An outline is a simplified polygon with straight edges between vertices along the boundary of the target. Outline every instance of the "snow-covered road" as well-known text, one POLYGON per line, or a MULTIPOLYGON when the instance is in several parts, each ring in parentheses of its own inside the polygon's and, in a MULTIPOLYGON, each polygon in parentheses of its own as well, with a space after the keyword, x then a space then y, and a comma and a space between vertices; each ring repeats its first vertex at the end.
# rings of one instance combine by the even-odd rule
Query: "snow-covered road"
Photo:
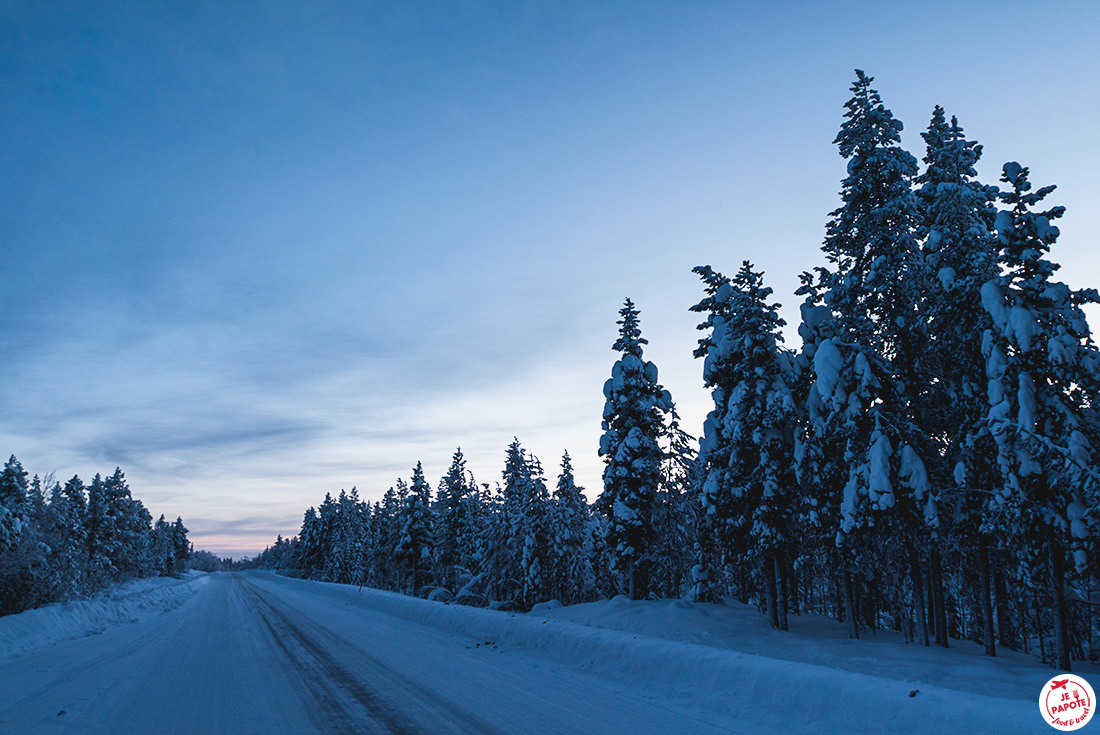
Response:
POLYGON ((100 634, 57 643, 8 659, 0 670, 0 732, 163 733, 610 733, 697 733, 762 732, 760 723, 744 724, 735 713, 701 709, 648 688, 599 677, 521 650, 419 624, 380 611, 351 597, 354 589, 298 582, 264 574, 217 574, 206 577, 186 603, 157 617, 108 629, 100 634))

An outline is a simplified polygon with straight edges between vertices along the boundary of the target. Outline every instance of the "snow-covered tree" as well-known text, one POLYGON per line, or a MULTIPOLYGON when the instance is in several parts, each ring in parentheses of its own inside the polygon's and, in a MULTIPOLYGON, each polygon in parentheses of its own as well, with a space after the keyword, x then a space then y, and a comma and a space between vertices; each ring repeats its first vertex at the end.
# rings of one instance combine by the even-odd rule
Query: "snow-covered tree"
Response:
POLYGON ((440 584, 454 594, 459 590, 459 577, 468 577, 468 572, 462 571, 468 566, 471 539, 467 538, 470 523, 466 516, 470 510, 469 495, 477 490, 471 487, 464 457, 460 448, 455 451, 448 472, 440 481, 436 497, 437 516, 435 547, 435 563, 440 576, 440 584))
POLYGON ((27 504, 28 474, 13 454, 0 472, 0 551, 12 546, 23 531, 27 522, 27 504))
POLYGON ((924 330, 919 311, 923 264, 916 237, 920 215, 911 182, 917 173, 917 159, 900 147, 901 124, 883 104, 877 91, 870 86, 872 79, 858 70, 844 122, 835 141, 849 168, 841 190, 843 205, 832 213, 822 249, 833 270, 819 269, 819 283, 799 290, 815 300, 803 305, 804 333, 816 341, 804 346, 804 360, 812 365, 814 377, 805 413, 807 430, 798 451, 801 461, 819 463, 816 469, 835 482, 819 488, 814 518, 828 523, 819 510, 840 506, 836 535, 851 636, 859 636, 849 570, 871 568, 859 559, 873 539, 862 538, 868 529, 879 526, 874 536, 883 537, 882 524, 894 525, 896 531, 937 523, 937 510, 926 481, 924 436, 912 413, 922 385, 913 365, 924 346, 924 330))
POLYGON ((418 462, 414 469, 404 505, 400 512, 400 525, 401 531, 396 550, 396 555, 405 580, 405 588, 412 594, 416 595, 430 581, 433 547, 433 519, 431 505, 431 488, 425 479, 421 463, 418 462))
POLYGON ((655 542, 652 548, 651 591, 659 597, 679 597, 686 593, 690 585, 692 567, 697 563, 696 544, 698 540, 700 503, 695 482, 698 441, 681 428, 679 417, 674 407, 670 412, 668 426, 661 443, 663 454, 661 480, 655 500, 653 518, 655 542))
POLYGON ((988 421, 996 445, 1002 481, 994 498, 994 521, 999 532, 1009 534, 1021 556, 1039 547, 1050 561, 1049 591, 1054 603, 1056 666, 1069 671, 1069 647, 1065 593, 1065 555, 1071 551, 1077 568, 1083 570, 1087 563, 1084 544, 1094 533, 1100 479, 1096 451, 1100 438, 1100 353, 1092 339, 1082 305, 1100 302, 1096 289, 1074 290, 1052 277, 1059 266, 1046 257, 1060 233, 1052 221, 1063 215, 1064 207, 1037 210, 1055 186, 1046 186, 1032 192, 1028 169, 1014 162, 1004 164, 1002 181, 1012 188, 999 197, 1009 208, 998 212, 994 226, 999 240, 1002 273, 981 286, 982 303, 993 321, 981 343, 986 358, 988 421))
MULTIPOLYGON (((778 314, 778 305, 767 303, 773 291, 764 285, 762 276, 746 260, 736 276, 721 285, 694 310, 711 312, 702 327, 712 329, 709 337, 700 341, 699 354, 704 357, 704 382, 712 391, 715 406, 706 419, 699 457, 706 470, 701 500, 730 558, 752 560, 760 570, 771 626, 786 629, 785 589, 786 551, 792 545, 791 529, 799 498, 794 477, 793 441, 795 424, 795 406, 789 382, 792 369, 789 352, 783 348, 780 330, 785 324, 778 314)), ((696 268, 706 281, 714 275, 710 268, 696 268)))
POLYGON ((311 506, 304 512, 303 519, 298 536, 298 542, 295 549, 295 563, 298 574, 304 578, 311 578, 317 570, 321 569, 323 565, 323 550, 318 516, 315 508, 311 506))
POLYGON ((648 593, 648 555, 652 541, 652 517, 655 498, 661 477, 662 452, 658 442, 665 431, 665 418, 673 407, 671 395, 659 384, 657 366, 644 360, 642 346, 648 342, 641 335, 637 311, 629 297, 620 311, 619 336, 612 348, 622 354, 612 368, 612 376, 604 385, 605 402, 599 453, 605 460, 604 489, 597 506, 607 520, 607 544, 613 569, 620 575, 620 591, 634 598, 648 593))
POLYGON ((105 538, 109 538, 108 558, 116 576, 121 580, 147 576, 153 573, 154 565, 150 547, 152 526, 152 516, 139 499, 134 499, 121 469, 116 467, 115 472, 103 482, 106 509, 105 538))
POLYGON ((336 517, 334 523, 331 557, 326 565, 328 578, 333 581, 347 584, 361 582, 363 569, 365 510, 363 504, 359 499, 357 488, 353 487, 350 492, 341 490, 336 501, 336 517))
POLYGON ((530 479, 530 489, 522 515, 522 545, 521 564, 523 583, 522 603, 525 608, 546 599, 549 586, 550 566, 549 492, 546 486, 541 464, 537 458, 532 455, 528 464, 528 475, 530 479))
POLYGON ((493 517, 489 523, 489 544, 485 554, 490 594, 497 602, 524 608, 545 598, 548 582, 549 531, 547 518, 549 495, 538 459, 528 455, 516 438, 507 449, 499 500, 493 507, 493 517))
POLYGON ((52 479, 52 474, 42 478, 36 475, 28 485, 22 465, 13 456, 0 475, 0 493, 9 508, 14 507, 19 528, 11 543, 0 548, 0 615, 17 612, 60 600, 69 600, 95 592, 109 585, 161 572, 151 515, 141 502, 132 496, 121 468, 105 479, 97 474, 86 499, 83 482, 76 475, 63 486, 52 479), (12 503, 12 497, 22 498, 22 503, 12 503))
POLYGON ((113 523, 107 489, 101 475, 97 472, 87 489, 88 495, 87 512, 85 516, 87 547, 87 582, 89 591, 97 590, 106 585, 116 570, 112 562, 112 557, 117 554, 118 535, 113 523))
POLYGON ((83 484, 78 476, 74 476, 63 487, 58 483, 53 484, 49 503, 51 523, 48 540, 55 561, 57 578, 56 590, 58 598, 62 600, 73 599, 79 595, 84 583, 86 532, 84 527, 85 501, 83 484))
POLYGON ((595 586, 591 561, 591 536, 589 530, 589 508, 581 487, 576 484, 569 452, 564 452, 550 510, 551 558, 549 588, 551 595, 565 604, 572 604, 584 600, 595 586))
POLYGON ((48 566, 48 548, 42 541, 42 526, 46 513, 40 479, 36 476, 28 484, 27 473, 13 455, 0 474, 0 562, 0 615, 18 612, 51 601, 50 585, 52 581, 48 566))
POLYGON ((499 496, 493 504, 493 511, 489 532, 490 540, 486 562, 489 579, 488 589, 490 596, 499 602, 521 603, 523 584, 523 547, 526 530, 525 514, 533 491, 530 467, 526 452, 515 437, 506 450, 505 466, 502 472, 503 485, 499 487, 499 496))
POLYGON ((191 545, 188 539, 187 535, 189 531, 184 525, 182 519, 179 515, 172 525, 172 550, 176 568, 181 571, 186 570, 191 557, 191 545))
MULTIPOLYGON (((963 556, 963 566, 980 568, 979 596, 982 602, 987 652, 994 653, 989 576, 991 540, 979 531, 995 480, 995 453, 985 421, 984 366, 979 335, 990 326, 989 315, 981 308, 980 287, 998 272, 991 230, 996 189, 978 182, 975 168, 983 147, 965 138, 955 117, 948 124, 943 108, 936 106, 928 130, 922 134, 927 146, 925 171, 917 179, 925 263, 921 312, 927 325, 928 345, 914 360, 915 373, 925 377, 916 400, 915 418, 927 438, 936 438, 935 451, 924 453, 933 458, 927 473, 952 521, 948 531, 952 545, 963 556)), ((933 623, 938 644, 947 645, 945 612, 939 602, 941 533, 933 526, 930 538, 908 541, 915 598, 922 597, 919 546, 927 546, 935 601, 933 623)), ((917 624, 922 643, 927 643, 928 628, 923 605, 916 604, 917 624)))
POLYGON ((172 546, 172 527, 163 513, 154 524, 153 529, 152 552, 157 573, 163 576, 173 576, 177 573, 175 557, 172 546))

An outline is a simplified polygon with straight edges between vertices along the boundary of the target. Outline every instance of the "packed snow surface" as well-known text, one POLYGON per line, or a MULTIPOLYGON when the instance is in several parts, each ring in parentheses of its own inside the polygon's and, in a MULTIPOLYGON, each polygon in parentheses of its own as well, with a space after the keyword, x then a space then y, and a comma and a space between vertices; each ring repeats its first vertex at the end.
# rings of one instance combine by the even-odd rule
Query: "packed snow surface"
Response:
POLYGON ((98 601, 56 606, 0 620, 0 732, 170 733, 382 732, 401 733, 933 733, 954 732, 1045 733, 1036 698, 1053 671, 1020 654, 984 658, 978 647, 953 640, 950 651, 906 644, 895 634, 881 633, 851 642, 838 623, 818 616, 793 617, 789 634, 770 630, 757 610, 740 605, 706 605, 675 601, 632 601, 624 598, 568 607, 546 602, 527 615, 459 607, 372 590, 250 573, 203 575, 130 587, 98 601))
POLYGON ((122 624, 135 623, 155 618, 183 604, 209 581, 209 575, 191 571, 181 579, 166 577, 142 579, 108 590, 98 597, 61 604, 56 604, 15 615, 0 617, 0 660, 56 642, 98 634, 122 624))

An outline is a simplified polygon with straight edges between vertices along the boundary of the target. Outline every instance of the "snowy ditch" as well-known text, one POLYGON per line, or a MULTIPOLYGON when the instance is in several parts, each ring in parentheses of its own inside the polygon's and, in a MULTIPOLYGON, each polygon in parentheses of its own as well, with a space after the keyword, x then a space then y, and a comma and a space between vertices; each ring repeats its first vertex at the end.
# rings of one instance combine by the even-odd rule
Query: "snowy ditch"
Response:
MULTIPOLYGON (((798 731, 941 733, 972 729, 997 733, 1042 732, 1045 726, 1039 719, 1037 702, 1007 697, 995 682, 988 695, 783 659, 553 619, 553 609, 544 607, 526 615, 448 605, 382 591, 325 585, 330 593, 402 619, 507 649, 515 649, 660 696, 673 696, 712 710, 739 712, 762 723, 798 731)), ((615 599, 603 605, 688 605, 673 601, 636 603, 615 599)), ((967 671, 959 670, 959 679, 967 677, 967 671)))
POLYGON ((96 597, 64 603, 59 603, 0 618, 0 659, 21 655, 62 641, 99 634, 118 626, 146 621, 179 607, 209 582, 209 575, 191 571, 182 578, 152 578, 139 580, 108 590, 96 597))

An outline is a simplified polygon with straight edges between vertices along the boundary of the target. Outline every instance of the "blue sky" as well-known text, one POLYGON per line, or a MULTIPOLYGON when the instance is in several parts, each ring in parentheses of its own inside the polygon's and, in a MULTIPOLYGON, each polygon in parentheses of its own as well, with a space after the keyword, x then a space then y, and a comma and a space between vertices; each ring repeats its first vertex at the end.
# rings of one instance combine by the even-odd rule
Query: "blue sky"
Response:
POLYGON ((691 267, 705 262, 730 273, 747 257, 764 270, 789 322, 797 316, 797 273, 821 263, 819 244, 845 168, 833 145, 856 66, 873 75, 887 105, 906 125, 903 144, 918 156, 932 105, 942 104, 986 148, 981 172, 991 183, 1007 159, 1030 165, 1036 184, 1058 183, 1054 202, 1068 206, 1056 255, 1071 286, 1100 286, 1096 192, 1100 8, 1094 3, 642 3, 106 3, 6 3, 0 7, 0 452, 16 454, 31 472, 89 477, 122 466, 136 495, 156 514, 183 515, 198 546, 239 556, 296 531, 304 508, 352 484, 373 500, 419 460, 436 480, 460 444, 479 482, 497 482, 507 444, 515 435, 553 473, 567 448, 591 499, 598 492, 600 391, 613 363, 617 310, 628 294, 641 309, 643 334, 690 432, 698 434, 709 401, 692 355, 697 317, 686 310, 702 296, 691 267))

